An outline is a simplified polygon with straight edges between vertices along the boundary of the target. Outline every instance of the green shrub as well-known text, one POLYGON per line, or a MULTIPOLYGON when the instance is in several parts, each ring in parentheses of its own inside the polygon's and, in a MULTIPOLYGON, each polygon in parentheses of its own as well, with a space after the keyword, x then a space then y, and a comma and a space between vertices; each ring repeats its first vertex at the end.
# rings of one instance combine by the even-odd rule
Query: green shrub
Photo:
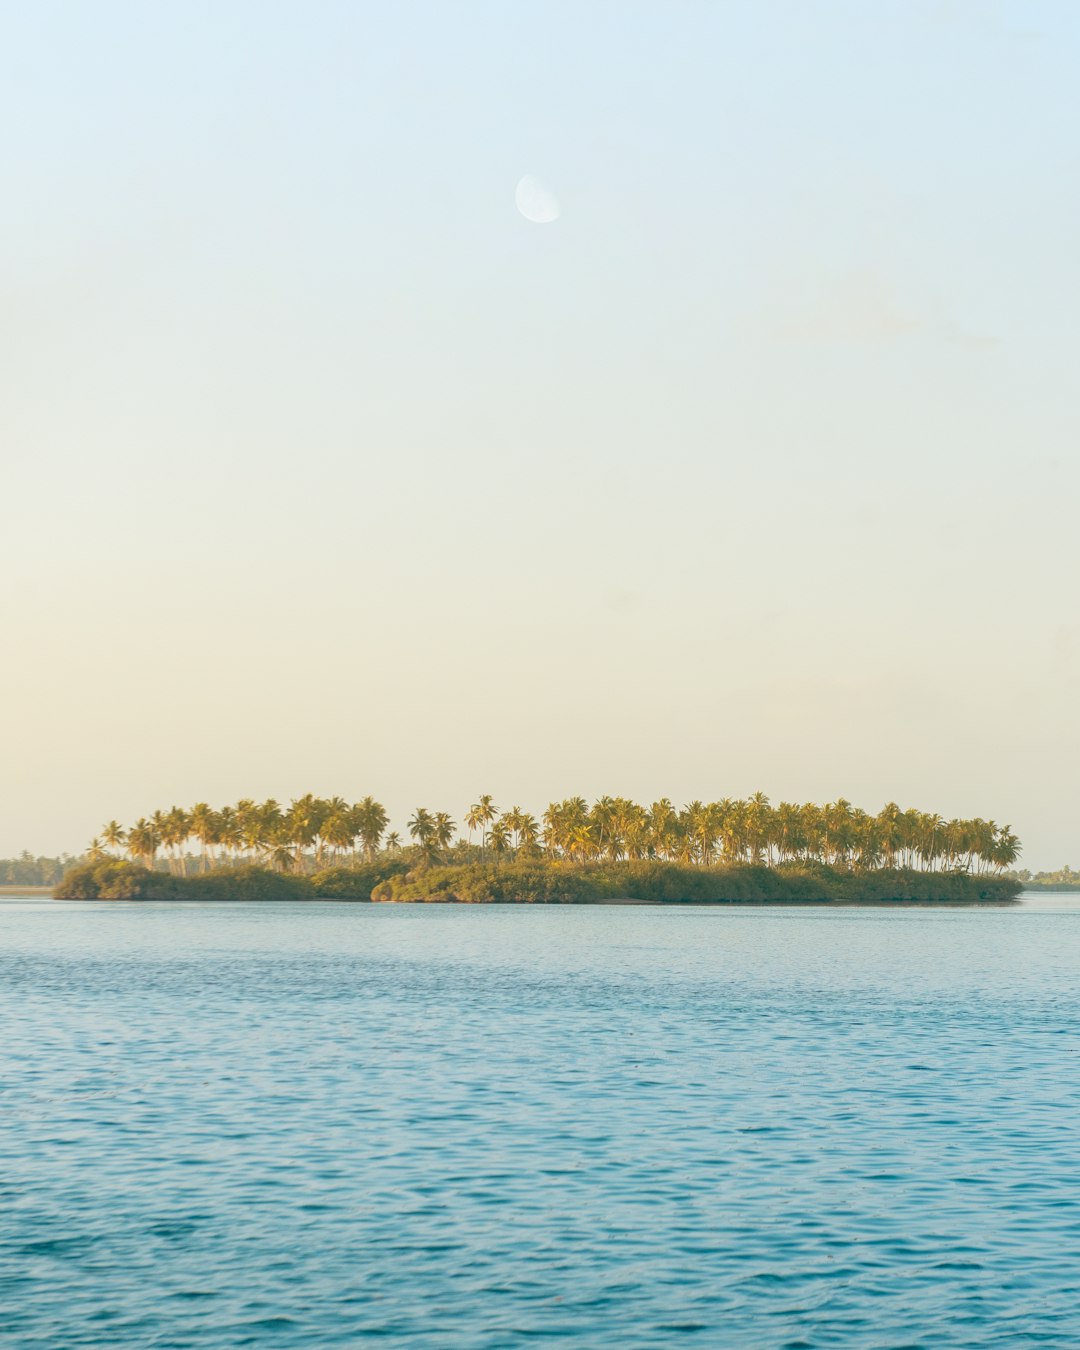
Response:
POLYGON ((65 876, 54 894, 61 899, 228 900, 232 901, 338 899, 410 902, 578 904, 621 899, 664 903, 963 903, 1007 901, 1019 894, 1023 884, 1011 878, 976 876, 966 873, 878 869, 862 872, 810 862, 791 862, 773 868, 749 865, 698 867, 658 861, 575 863, 537 859, 499 864, 489 862, 413 867, 399 858, 351 867, 329 869, 310 877, 284 874, 253 866, 217 869, 189 877, 176 877, 115 859, 76 867, 65 876))
POLYGON ((488 903, 585 903, 621 899, 665 903, 798 903, 891 901, 964 902, 1007 900, 1019 893, 1020 885, 1007 879, 970 876, 966 874, 884 870, 860 873, 816 863, 792 863, 773 868, 749 865, 702 867, 655 861, 574 864, 565 862, 537 861, 424 868, 390 877, 374 886, 373 901, 488 903))
POLYGON ((198 900, 258 901, 303 900, 316 898, 316 891, 309 877, 282 873, 252 865, 233 868, 220 868, 190 877, 173 877, 163 878, 167 883, 168 898, 198 900))
POLYGON ((398 858, 391 858, 369 863, 359 864, 355 866, 326 869, 315 874, 311 879, 312 887, 320 898, 371 901, 373 889, 385 880, 409 871, 409 863, 398 858))
POLYGON ((53 897, 61 899, 142 899, 148 887, 155 879, 155 874, 142 867, 117 858, 78 866, 67 873, 55 889, 53 897))

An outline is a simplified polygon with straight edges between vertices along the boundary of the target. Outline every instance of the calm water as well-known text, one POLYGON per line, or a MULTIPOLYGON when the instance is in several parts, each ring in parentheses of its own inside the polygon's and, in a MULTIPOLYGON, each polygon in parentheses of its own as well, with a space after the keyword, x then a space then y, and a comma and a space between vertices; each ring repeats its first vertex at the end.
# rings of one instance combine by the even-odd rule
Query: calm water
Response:
POLYGON ((659 910, 654 908, 74 905, 37 899, 0 902, 0 1337, 10 1347, 338 1347, 377 1339, 386 1346, 999 1346, 1080 1344, 1080 913, 1073 898, 1002 910, 659 910))

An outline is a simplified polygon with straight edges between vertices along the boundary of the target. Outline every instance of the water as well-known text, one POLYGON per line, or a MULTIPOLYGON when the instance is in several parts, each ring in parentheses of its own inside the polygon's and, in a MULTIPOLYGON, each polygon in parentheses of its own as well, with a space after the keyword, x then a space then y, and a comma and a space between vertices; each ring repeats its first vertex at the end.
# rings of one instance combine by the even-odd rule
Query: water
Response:
POLYGON ((392 1347, 604 1346, 1075 1346, 1080 1340, 1080 910, 1050 899, 1008 910, 703 909, 62 904, 39 898, 0 903, 0 1339, 6 1347, 339 1347, 375 1340, 392 1347))

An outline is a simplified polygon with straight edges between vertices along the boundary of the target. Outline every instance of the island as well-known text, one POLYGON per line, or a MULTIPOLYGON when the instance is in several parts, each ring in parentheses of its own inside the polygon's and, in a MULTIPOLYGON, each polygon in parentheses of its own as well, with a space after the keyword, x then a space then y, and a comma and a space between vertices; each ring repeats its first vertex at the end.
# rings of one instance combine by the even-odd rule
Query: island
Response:
POLYGON ((465 838, 450 814, 417 807, 408 821, 408 844, 390 827, 389 813, 373 796, 355 803, 307 794, 282 805, 248 799, 215 810, 205 803, 156 811, 127 828, 111 820, 54 889, 55 898, 71 900, 242 900, 569 904, 633 902, 675 904, 977 904, 1010 902, 1024 887, 1006 871, 1018 858, 1021 844, 1010 828, 980 818, 950 819, 890 803, 872 815, 843 799, 827 804, 772 803, 762 792, 749 798, 689 803, 678 809, 665 797, 646 807, 623 797, 602 797, 590 805, 581 796, 550 803, 540 820, 516 806, 501 812, 485 794, 464 813, 465 838))

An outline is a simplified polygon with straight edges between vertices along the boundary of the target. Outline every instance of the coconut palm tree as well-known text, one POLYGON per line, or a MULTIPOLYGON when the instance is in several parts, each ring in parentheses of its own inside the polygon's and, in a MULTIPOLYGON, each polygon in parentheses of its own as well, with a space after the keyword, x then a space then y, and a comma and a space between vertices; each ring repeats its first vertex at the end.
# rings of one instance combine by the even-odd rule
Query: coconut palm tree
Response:
POLYGON ((115 820, 111 820, 103 827, 100 838, 103 845, 108 848, 119 851, 124 847, 126 840, 126 833, 122 826, 115 820))
POLYGON ((160 840, 151 822, 144 818, 139 818, 127 833, 127 851, 133 860, 152 869, 160 840))
POLYGON ((485 823, 481 807, 479 803, 474 803, 466 812, 464 819, 469 835, 469 843, 472 847, 472 840, 473 832, 478 829, 483 830, 485 823))
POLYGON ((285 815, 285 819, 289 834, 289 838, 294 850, 296 872, 305 871, 305 851, 314 847, 323 819, 322 804, 311 794, 306 794, 298 799, 294 799, 285 815))
POLYGON ((296 858, 286 841, 281 840, 277 842, 268 842, 266 846, 266 858, 269 866, 275 871, 284 872, 295 870, 296 866, 296 858))
POLYGON ((999 871, 1012 866, 1017 860, 1020 855, 1021 849, 1020 840, 1012 831, 1011 826, 1006 825, 997 828, 995 837, 988 851, 989 855, 988 861, 999 871))
POLYGON ((492 853, 498 859, 510 852, 512 843, 511 836, 511 829, 504 815, 493 822, 487 836, 492 853))
POLYGON ((567 850, 570 856, 582 861, 594 859, 598 855, 600 847, 597 832, 597 826, 590 820, 586 819, 575 825, 571 829, 568 841, 567 850))
POLYGON ((715 809, 696 800, 684 807, 685 833, 695 841, 697 849, 697 860, 706 866, 710 864, 716 836, 716 814, 715 809))
POLYGON ((367 796, 353 807, 353 816, 356 833, 360 840, 366 861, 372 862, 378 849, 389 819, 385 808, 371 796, 367 796))
POLYGON ((481 832, 481 853, 483 858, 486 854, 488 829, 499 813, 493 802, 493 796, 489 793, 480 797, 477 803, 473 804, 466 816, 466 822, 469 829, 479 828, 481 832))
POLYGON ((666 797, 652 803, 648 811, 648 829, 652 848, 660 858, 670 857, 677 823, 677 813, 670 800, 666 797))
POLYGON ((759 791, 753 794, 745 805, 745 816, 747 839, 751 862, 758 865, 762 863, 764 851, 768 843, 772 821, 772 811, 769 799, 764 793, 759 791))
POLYGON ((186 874, 186 862, 183 855, 183 850, 190 833, 190 823, 187 813, 181 808, 174 806, 162 816, 158 828, 162 844, 167 853, 170 873, 181 875, 186 874))
POLYGON ((410 834, 416 842, 425 863, 429 863, 433 860, 434 846, 435 817, 424 808, 416 808, 412 817, 408 822, 408 829, 410 834))
POLYGON ((285 818, 280 804, 274 799, 268 799, 256 808, 251 835, 255 842, 255 847, 264 852, 269 848, 278 844, 285 833, 285 818))
POLYGON ((261 850, 263 835, 260 809, 252 799, 241 799, 235 806, 236 827, 241 847, 246 858, 250 862, 261 850))
POLYGON ((519 826, 523 816, 521 808, 514 805, 510 810, 503 813, 502 818, 513 837, 512 847, 516 849, 519 845, 519 826))
MULTIPOLYGON (((981 873, 1009 868, 1019 856, 1020 842, 1010 828, 979 818, 949 819, 889 803, 873 816, 840 798, 826 805, 782 803, 774 809, 763 792, 744 800, 692 801, 679 813, 665 797, 646 809, 625 797, 601 796, 591 808, 581 796, 549 803, 540 826, 532 815, 516 805, 500 816, 490 794, 473 804, 464 818, 470 832, 481 830, 481 856, 536 855, 541 840, 549 858, 576 861, 656 858, 708 866, 721 858, 729 865, 749 862, 773 866, 800 860, 861 869, 896 867, 981 873)), ((320 867, 329 853, 338 862, 351 851, 373 861, 382 843, 390 854, 401 849, 401 835, 387 832, 388 816, 381 804, 369 797, 351 807, 340 797, 324 799, 308 794, 293 801, 286 812, 272 799, 259 806, 249 798, 216 811, 202 801, 188 812, 176 806, 141 818, 127 831, 113 819, 90 846, 92 857, 114 856, 121 850, 153 867, 158 849, 163 846, 170 871, 185 873, 189 839, 200 842, 200 868, 261 856, 270 866, 304 871, 312 859, 320 867)), ((407 825, 424 861, 450 856, 457 827, 449 815, 418 808, 407 825)))
POLYGON ((540 827, 534 816, 528 813, 520 813, 517 827, 518 853, 532 857, 537 855, 539 850, 540 827))
POLYGON ((456 826, 449 815, 444 812, 437 812, 434 817, 432 825, 432 843, 445 855, 452 843, 456 830, 456 826))
POLYGON ((320 842, 331 849, 337 855, 349 851, 352 847, 356 834, 354 817, 351 810, 347 807, 343 810, 335 810, 325 819, 320 832, 320 842))
POLYGON ((209 865, 209 849, 216 840, 217 821, 216 814, 206 802, 200 802, 191 808, 189 816, 191 835, 199 841, 201 849, 200 860, 201 870, 205 872, 209 865))
POLYGON ((554 859, 563 848, 564 842, 562 815, 562 807, 561 803, 551 802, 544 812, 542 817, 544 845, 549 857, 554 859))

